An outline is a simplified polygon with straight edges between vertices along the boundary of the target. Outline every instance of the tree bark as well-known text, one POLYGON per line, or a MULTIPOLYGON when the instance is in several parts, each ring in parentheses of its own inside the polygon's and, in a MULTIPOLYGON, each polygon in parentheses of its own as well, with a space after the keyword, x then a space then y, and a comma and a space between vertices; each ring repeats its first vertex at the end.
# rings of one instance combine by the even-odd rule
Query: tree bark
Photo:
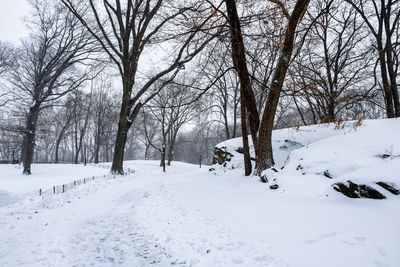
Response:
POLYGON ((99 137, 97 137, 95 145, 94 158, 94 163, 97 164, 99 163, 99 155, 101 143, 100 142, 99 137))
POLYGON ((267 180, 262 176, 262 172, 275 164, 273 157, 272 142, 272 132, 276 110, 280 96, 281 91, 285 77, 290 61, 292 55, 295 33, 297 25, 308 6, 309 0, 298 0, 291 15, 286 29, 284 42, 282 52, 275 69, 272 81, 261 123, 259 131, 258 142, 256 146, 256 165, 254 174, 260 177, 261 181, 266 182, 267 180))
POLYGON ((33 161, 34 150, 35 142, 35 138, 37 126, 37 124, 40 108, 38 105, 35 105, 30 107, 27 119, 24 139, 23 148, 23 174, 26 175, 30 175, 31 173, 31 165, 33 161))
POLYGON ((392 31, 396 24, 391 20, 392 10, 392 6, 398 1, 384 1, 386 0, 375 1, 375 11, 374 15, 377 21, 373 23, 371 17, 365 13, 363 8, 357 5, 357 1, 347 0, 345 1, 353 6, 361 16, 373 35, 376 41, 376 45, 379 56, 379 60, 381 72, 382 83, 385 102, 386 114, 388 118, 392 118, 400 116, 400 105, 395 77, 390 61, 392 60, 391 54, 393 51, 393 47, 391 42, 392 34, 397 31, 392 31), (386 44, 384 45, 383 41, 384 31, 386 36, 386 44), (377 7, 380 1, 380 9, 377 7), (385 59, 387 55, 388 60, 385 59))
POLYGON ((60 144, 62 139, 61 140, 61 135, 60 135, 57 140, 55 146, 55 163, 57 164, 59 160, 58 156, 59 148, 60 144))
POLYGON ((388 118, 394 118, 395 114, 393 104, 393 98, 389 82, 387 73, 385 53, 382 46, 378 44, 379 54, 379 60, 381 72, 382 83, 384 94, 385 104, 386 110, 386 114, 388 118))
MULTIPOLYGON (((129 97, 130 93, 124 94, 122 102, 117 133, 114 150, 113 160, 111 170, 111 174, 116 174, 123 175, 124 173, 123 169, 124 151, 125 146, 129 129, 132 123, 136 118, 142 106, 139 102, 135 107, 128 121, 128 117, 130 114, 129 101, 129 97)), ((128 91, 132 90, 133 84, 129 83, 129 80, 123 82, 124 86, 124 92, 128 92, 128 91)))
POLYGON ((243 151, 244 158, 245 176, 249 176, 250 175, 252 171, 252 167, 250 155, 247 128, 246 109, 245 102, 244 104, 244 100, 241 96, 241 131, 242 135, 243 151))
MULTIPOLYGON (((396 73, 394 64, 393 59, 393 46, 390 38, 387 38, 386 45, 386 49, 387 66, 387 70, 390 82, 390 91, 392 96, 394 107, 394 108, 393 112, 395 117, 400 117, 400 105, 398 91, 397 86, 396 73)), ((390 32, 390 29, 386 30, 390 32)))
POLYGON ((123 175, 124 173, 123 169, 124 151, 125 146, 127 138, 128 129, 121 119, 118 128, 116 140, 114 149, 113 160, 111 169, 111 173, 114 174, 118 174, 123 175))
POLYGON ((62 126, 60 132, 60 133, 57 138, 55 146, 55 163, 58 163, 59 159, 59 147, 63 139, 66 132, 70 126, 70 124, 69 120, 68 120, 65 125, 62 126))
POLYGON ((173 145, 169 145, 168 152, 168 158, 167 165, 170 166, 171 166, 171 162, 173 161, 173 145))
POLYGON ((247 116, 249 121, 250 131, 254 145, 258 144, 257 143, 257 134, 259 126, 259 115, 253 90, 252 91, 251 85, 250 76, 248 71, 243 40, 241 30, 239 18, 236 7, 235 0, 225 0, 228 16, 228 21, 230 25, 231 40, 232 50, 232 57, 234 66, 238 74, 240 82, 240 88, 241 96, 244 100, 243 103, 245 104, 247 116))

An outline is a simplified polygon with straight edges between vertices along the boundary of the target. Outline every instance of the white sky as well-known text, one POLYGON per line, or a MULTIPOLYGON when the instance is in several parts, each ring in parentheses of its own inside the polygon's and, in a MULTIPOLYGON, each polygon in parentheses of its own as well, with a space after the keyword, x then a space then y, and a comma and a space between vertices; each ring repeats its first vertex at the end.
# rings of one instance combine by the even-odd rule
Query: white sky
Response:
POLYGON ((0 40, 5 41, 13 42, 14 44, 18 44, 20 39, 28 36, 28 32, 24 25, 23 18, 29 15, 30 10, 30 6, 27 0, 0 0, 0 40))

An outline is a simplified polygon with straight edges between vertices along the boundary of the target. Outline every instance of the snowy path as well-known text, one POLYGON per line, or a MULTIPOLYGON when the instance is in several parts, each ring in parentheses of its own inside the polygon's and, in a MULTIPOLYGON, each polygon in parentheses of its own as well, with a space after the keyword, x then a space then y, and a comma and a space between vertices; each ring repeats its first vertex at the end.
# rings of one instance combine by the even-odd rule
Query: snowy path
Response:
POLYGON ((87 184, 60 195, 39 197, 22 201, 10 207, 0 208, 0 229, 2 234, 0 241, 0 266, 168 266, 172 265, 193 266, 230 266, 234 265, 251 266, 282 266, 264 249, 258 250, 250 243, 241 239, 222 225, 218 225, 213 219, 199 214, 197 210, 190 210, 177 206, 172 195, 161 182, 171 175, 186 177, 195 173, 192 168, 181 168, 174 173, 160 174, 159 169, 152 166, 143 166, 137 175, 114 180, 100 181, 87 184))
POLYGON ((27 200, 17 204, 16 208, 0 211, 2 229, 0 260, 2 266, 12 266, 16 265, 35 266, 41 265, 64 266, 82 265, 105 266, 124 264, 132 266, 143 266, 155 263, 162 264, 169 261, 168 256, 150 237, 146 236, 140 224, 136 221, 133 207, 128 201, 124 200, 124 194, 132 190, 132 178, 128 182, 125 177, 118 181, 108 181, 101 184, 94 183, 64 194, 31 201, 27 200))

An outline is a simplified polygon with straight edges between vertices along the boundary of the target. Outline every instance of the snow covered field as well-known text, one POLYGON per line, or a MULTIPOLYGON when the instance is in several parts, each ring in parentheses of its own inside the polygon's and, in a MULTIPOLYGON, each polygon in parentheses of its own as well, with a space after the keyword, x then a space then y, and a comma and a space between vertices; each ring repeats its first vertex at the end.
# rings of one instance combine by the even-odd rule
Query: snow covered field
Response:
POLYGON ((0 207, 15 202, 28 195, 37 195, 41 188, 43 191, 52 189, 52 187, 72 182, 80 179, 109 174, 109 170, 90 166, 77 165, 71 164, 32 164, 32 175, 28 176, 22 174, 22 167, 18 165, 1 164, 0 167, 0 207))
MULTIPOLYGON (((157 161, 128 161, 124 166, 135 169, 136 173, 130 176, 95 181, 75 188, 63 194, 30 198, 0 208, 0 266, 167 266, 171 265, 190 266, 283 266, 306 267, 400 266, 400 198, 372 184, 378 179, 400 184, 400 120, 365 121, 362 126, 355 128, 350 124, 339 131, 332 126, 313 126, 297 129, 286 129, 274 132, 274 142, 278 167, 286 166, 275 175, 279 190, 269 190, 270 184, 262 184, 254 177, 244 177, 236 154, 226 168, 212 166, 217 169, 211 172, 205 167, 176 162, 163 173, 157 161), (332 189, 332 184, 347 179, 367 183, 386 195, 386 200, 349 199, 332 189), (322 174, 328 169, 332 179, 322 174)), ((24 188, 53 184, 52 177, 66 177, 68 170, 84 178, 84 169, 72 170, 72 166, 47 165, 30 177, 22 176, 13 180, 7 179, 5 173, 12 177, 15 171, 12 166, 1 166, 0 190, 15 193, 25 193, 24 188)), ((94 176, 96 171, 102 173, 106 170, 80 166, 94 176)), ((218 146, 236 147, 238 140, 232 140, 218 146)))

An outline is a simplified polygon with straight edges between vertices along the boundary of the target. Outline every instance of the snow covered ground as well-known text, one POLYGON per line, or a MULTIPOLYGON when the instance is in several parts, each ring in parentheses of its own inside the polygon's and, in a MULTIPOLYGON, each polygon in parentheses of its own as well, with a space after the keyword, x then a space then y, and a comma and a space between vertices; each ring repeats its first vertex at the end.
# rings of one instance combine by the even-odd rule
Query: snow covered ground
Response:
MULTIPOLYGON (((276 174, 279 190, 269 190, 269 184, 262 184, 256 178, 243 176, 237 158, 233 158, 231 163, 238 165, 232 170, 215 166, 216 171, 210 172, 207 168, 176 162, 163 173, 157 161, 125 161, 125 166, 136 170, 135 174, 115 179, 102 179, 79 186, 63 194, 27 198, 0 208, 0 266, 168 266, 172 265, 189 266, 282 266, 309 267, 400 266, 399 242, 400 238, 400 196, 385 194, 385 200, 359 199, 350 199, 333 190, 331 184, 347 177, 371 184, 378 177, 400 184, 400 140, 396 136, 400 131, 400 120, 365 121, 362 126, 355 128, 350 126, 335 131, 334 126, 314 126, 276 131, 273 136, 279 166, 286 166, 276 174), (322 174, 327 168, 334 178, 330 179, 322 174), (290 140, 300 144, 284 142, 290 140)), ((65 166, 58 171, 55 164, 54 169, 43 168, 48 171, 48 176, 64 173, 65 166)), ((0 190, 17 193, 9 184, 7 188, 0 186, 0 190)), ((223 145, 235 147, 238 141, 232 139, 223 145)), ((14 180, 22 186, 29 177, 14 180)), ((4 179, 2 171, 0 181, 4 179)))
POLYGON ((32 164, 32 175, 28 176, 22 174, 22 166, 18 165, 0 164, 0 207, 6 205, 16 202, 26 196, 37 195, 40 188, 44 191, 51 190, 53 186, 57 186, 68 183, 81 179, 109 174, 109 170, 96 167, 71 164, 32 164))

